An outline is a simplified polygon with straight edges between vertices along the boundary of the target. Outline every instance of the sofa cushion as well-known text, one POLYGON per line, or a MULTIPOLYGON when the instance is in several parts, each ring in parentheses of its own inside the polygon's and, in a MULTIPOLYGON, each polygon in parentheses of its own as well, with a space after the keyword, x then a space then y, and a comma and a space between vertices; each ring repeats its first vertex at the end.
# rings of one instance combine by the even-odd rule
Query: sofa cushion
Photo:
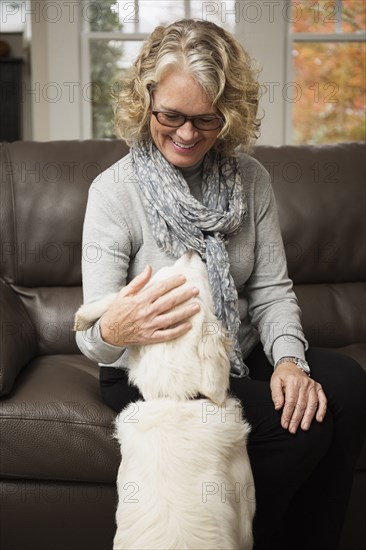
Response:
MULTIPOLYGON (((352 358, 361 365, 366 373, 366 343, 361 343, 359 344, 354 344, 342 347, 336 348, 336 351, 352 358)), ((365 461, 365 469, 366 467, 366 459, 365 461)))
POLYGON ((117 497, 115 485, 31 480, 1 480, 0 484, 1 504, 1 517, 0 546, 2 550, 111 550, 113 546, 113 540, 116 528, 115 523, 115 513, 117 505, 117 497))
POLYGON ((365 306, 366 302, 366 282, 354 282, 354 283, 314 284, 296 284, 294 288, 302 313, 302 323, 306 337, 311 345, 325 347, 339 347, 354 344, 365 344, 366 324, 365 306))
MULTIPOLYGON (((75 340, 75 332, 73 331, 74 319, 74 315, 83 300, 81 286, 59 286, 27 288, 11 285, 15 295, 17 295, 24 306, 32 323, 35 343, 37 348, 36 355, 71 354, 75 354, 80 353, 75 340)), ((19 336, 22 337, 22 328, 19 324, 19 336)))
POLYGON ((20 371, 36 354, 37 346, 32 323, 26 310, 20 299, 4 281, 0 280, 0 320, 1 334, 0 357, 0 396, 8 394, 11 390, 17 376, 20 371))
POLYGON ((0 401, 1 422, 0 427, 0 477, 5 478, 14 478, 67 481, 104 482, 115 483, 120 457, 119 448, 112 436, 112 426, 115 414, 111 409, 102 402, 99 390, 99 373, 96 365, 81 355, 56 355, 34 358, 19 375, 11 393, 0 401))
POLYGON ((1 244, 0 275, 8 282, 26 287, 49 286, 72 286, 81 284, 81 246, 83 222, 89 187, 91 183, 100 173, 126 154, 129 148, 121 141, 93 140, 84 141, 60 141, 40 143, 34 142, 18 142, 0 145, 1 175, 1 201, 0 206, 1 230, 1 244))
POLYGON ((366 238, 366 226, 363 221, 366 196, 366 150, 364 142, 323 145, 280 146, 282 147, 258 146, 255 150, 255 156, 267 169, 271 175, 279 212, 280 221, 288 262, 290 276, 295 283, 339 283, 365 280, 366 266, 365 244, 366 238))

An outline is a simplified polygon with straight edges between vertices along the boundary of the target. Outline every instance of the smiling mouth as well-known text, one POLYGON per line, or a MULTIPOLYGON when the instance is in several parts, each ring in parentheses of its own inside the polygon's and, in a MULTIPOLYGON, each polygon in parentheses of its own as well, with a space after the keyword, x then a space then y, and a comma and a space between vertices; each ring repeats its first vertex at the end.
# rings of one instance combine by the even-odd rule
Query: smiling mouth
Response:
POLYGON ((193 149, 196 145, 199 142, 196 142, 192 144, 188 145, 177 142, 176 141, 172 139, 174 145, 182 149, 186 150, 193 149))

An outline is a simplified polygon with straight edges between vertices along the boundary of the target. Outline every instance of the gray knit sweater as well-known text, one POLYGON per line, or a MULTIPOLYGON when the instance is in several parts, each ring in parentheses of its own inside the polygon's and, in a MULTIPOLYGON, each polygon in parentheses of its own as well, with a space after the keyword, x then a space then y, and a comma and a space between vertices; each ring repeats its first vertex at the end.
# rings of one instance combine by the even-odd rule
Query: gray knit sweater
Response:
MULTIPOLYGON (((266 355, 272 365, 282 356, 295 356, 304 359, 304 351, 308 346, 301 327, 300 312, 287 271, 287 267, 274 196, 268 172, 252 157, 241 153, 240 158, 248 207, 248 215, 240 232, 230 237, 227 246, 231 272, 238 292, 238 301, 241 324, 239 331, 239 338, 244 360, 249 354, 260 339, 266 355)), ((155 242, 144 209, 141 193, 132 170, 129 154, 100 175, 90 187, 83 232, 82 274, 84 303, 95 301, 112 292, 117 292, 144 269, 147 263, 151 264, 154 273, 163 266, 172 264, 175 260, 159 249, 155 242)), ((82 353, 102 366, 127 367, 128 350, 102 341, 98 322, 90 329, 76 334, 77 344, 82 353)), ((181 170, 196 200, 201 200, 201 180, 202 162, 193 167, 181 170)))

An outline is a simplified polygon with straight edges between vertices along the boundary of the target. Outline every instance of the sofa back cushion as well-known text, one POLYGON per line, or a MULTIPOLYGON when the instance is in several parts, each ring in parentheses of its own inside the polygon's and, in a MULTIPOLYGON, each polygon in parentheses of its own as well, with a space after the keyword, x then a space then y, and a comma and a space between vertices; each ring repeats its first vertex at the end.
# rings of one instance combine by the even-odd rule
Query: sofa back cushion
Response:
MULTIPOLYGON (((17 293, 27 312, 36 335, 37 354, 78 353, 72 326, 73 313, 82 300, 81 285, 81 246, 83 222, 89 187, 94 178, 124 155, 128 149, 121 141, 88 140, 82 141, 65 141, 40 143, 34 142, 17 142, 1 146, 1 250, 0 277, 17 293)), ((20 337, 24 336, 19 326, 20 337)))
POLYGON ((271 175, 278 206, 282 232, 285 244, 289 273, 295 284, 324 283, 341 283, 359 281, 364 281, 366 268, 365 245, 366 227, 364 221, 365 208, 366 150, 364 143, 346 143, 334 145, 308 146, 257 147, 255 157, 264 165, 271 175))
POLYGON ((303 315, 303 324, 306 335, 312 345, 338 347, 365 342, 366 328, 365 304, 366 300, 366 256, 365 252, 366 232, 365 218, 366 188, 366 152, 365 143, 343 143, 334 145, 308 146, 256 147, 255 156, 271 174, 279 212, 280 221, 286 252, 289 274, 293 281, 303 315))

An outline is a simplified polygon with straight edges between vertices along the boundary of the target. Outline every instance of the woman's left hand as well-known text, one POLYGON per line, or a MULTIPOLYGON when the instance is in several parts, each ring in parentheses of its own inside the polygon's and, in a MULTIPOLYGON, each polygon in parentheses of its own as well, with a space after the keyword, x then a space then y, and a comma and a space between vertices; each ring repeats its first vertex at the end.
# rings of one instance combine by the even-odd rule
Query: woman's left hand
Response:
POLYGON ((270 384, 272 396, 276 411, 283 407, 281 422, 282 427, 295 434, 300 424, 302 430, 308 430, 315 415, 317 422, 322 422, 326 414, 327 400, 321 385, 309 377, 294 364, 290 362, 283 362, 275 370, 271 378, 270 384))

